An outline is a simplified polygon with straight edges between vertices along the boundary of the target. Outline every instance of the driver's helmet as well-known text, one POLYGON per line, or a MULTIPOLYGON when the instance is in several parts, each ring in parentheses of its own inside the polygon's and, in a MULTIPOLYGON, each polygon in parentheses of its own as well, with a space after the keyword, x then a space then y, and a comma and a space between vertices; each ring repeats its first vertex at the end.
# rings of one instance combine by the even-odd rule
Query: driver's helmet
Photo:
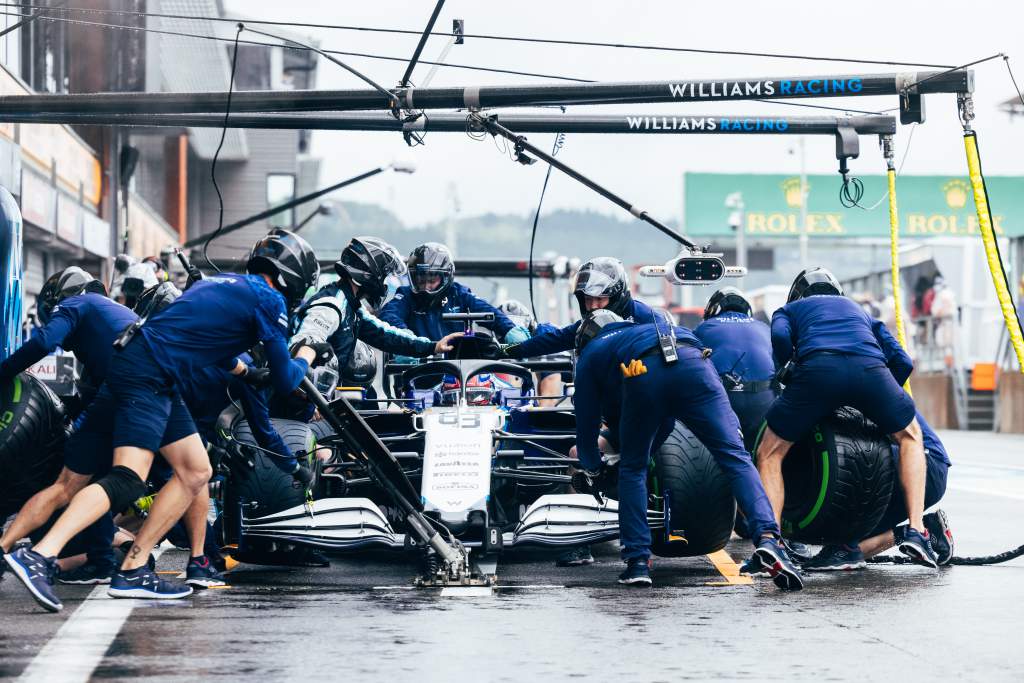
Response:
POLYGON ((434 242, 427 242, 416 247, 409 256, 407 264, 413 299, 418 309, 423 310, 439 305, 446 296, 454 281, 455 268, 450 251, 445 245, 434 242))
POLYGON ((454 375, 444 374, 440 387, 440 405, 449 406, 453 406, 458 405, 461 388, 461 384, 458 378, 454 375))
POLYGON ((469 379, 466 385, 466 401, 468 405, 478 406, 489 405, 493 403, 497 390, 497 386, 494 377, 488 373, 482 373, 474 376, 469 379))
POLYGON ((497 307, 499 311, 505 314, 515 325, 529 330, 532 336, 536 331, 537 323, 530 309, 524 304, 518 300, 510 299, 497 307))

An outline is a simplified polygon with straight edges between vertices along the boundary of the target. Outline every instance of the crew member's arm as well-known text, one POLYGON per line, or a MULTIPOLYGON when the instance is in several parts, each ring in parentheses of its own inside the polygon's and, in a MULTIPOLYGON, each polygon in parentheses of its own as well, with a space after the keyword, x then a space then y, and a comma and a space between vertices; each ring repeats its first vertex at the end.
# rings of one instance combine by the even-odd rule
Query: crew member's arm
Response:
POLYGON ((575 387, 573 398, 576 417, 576 450, 580 465, 583 469, 596 470, 601 466, 601 457, 598 445, 598 441, 601 425, 601 415, 599 389, 596 377, 599 369, 593 366, 590 357, 584 356, 576 366, 575 387))
POLYGON ((573 349, 575 344, 575 336, 580 322, 576 322, 568 326, 551 331, 540 333, 521 343, 511 345, 506 348, 506 353, 509 357, 518 358, 527 358, 567 351, 573 349))
POLYGON ((309 369, 309 361, 302 358, 291 359, 286 338, 287 328, 287 318, 283 302, 278 300, 271 304, 263 302, 255 309, 258 340, 263 342, 270 372, 271 385, 275 391, 283 395, 291 392, 297 388, 309 369))
POLYGON ((787 312, 781 308, 773 314, 771 325, 771 336, 774 360, 777 368, 784 366, 793 356, 795 345, 795 340, 793 336, 792 322, 787 312))
POLYGON ((257 445, 280 456, 272 459, 275 465, 281 469, 290 473, 294 471, 298 464, 295 456, 283 441, 271 422, 267 405, 262 395, 244 382, 235 380, 232 384, 232 394, 238 397, 243 411, 257 445))
POLYGON ((397 355, 403 356, 424 357, 432 354, 452 350, 448 342, 452 338, 463 334, 457 333, 447 336, 436 342, 424 337, 417 336, 409 330, 393 326, 376 317, 361 306, 356 312, 362 323, 358 326, 359 338, 372 346, 397 355))
POLYGON ((377 316, 380 320, 396 328, 407 329, 407 321, 413 316, 413 304, 410 290, 405 287, 401 287, 392 299, 379 310, 377 316))
POLYGON ((31 338, 27 341, 0 364, 0 379, 7 380, 16 376, 57 348, 74 329, 77 323, 77 311, 72 308, 58 308, 48 324, 34 331, 31 338))
POLYGON ((913 361, 889 331, 883 322, 879 320, 872 320, 872 330, 886 358, 886 364, 893 376, 900 385, 905 384, 913 370, 913 361))

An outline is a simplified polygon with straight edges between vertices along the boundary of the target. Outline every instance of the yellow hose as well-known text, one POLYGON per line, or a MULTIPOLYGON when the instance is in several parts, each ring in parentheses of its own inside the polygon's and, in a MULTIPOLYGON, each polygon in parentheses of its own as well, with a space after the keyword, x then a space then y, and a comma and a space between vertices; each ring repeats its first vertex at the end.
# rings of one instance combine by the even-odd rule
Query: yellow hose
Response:
MULTIPOLYGON (((887 172, 888 182, 889 215, 890 223, 891 269, 892 287, 894 300, 897 340, 905 351, 907 347, 902 308, 901 281, 899 271, 899 226, 896 193, 896 173, 894 168, 890 167, 887 172)), ((905 391, 912 396, 909 378, 904 385, 905 391)))
POLYGON ((1024 334, 1007 284, 1007 280, 999 254, 987 193, 982 172, 976 137, 974 131, 966 131, 964 137, 967 161, 980 230, 989 268, 1007 330, 1022 372, 1024 372, 1024 334))

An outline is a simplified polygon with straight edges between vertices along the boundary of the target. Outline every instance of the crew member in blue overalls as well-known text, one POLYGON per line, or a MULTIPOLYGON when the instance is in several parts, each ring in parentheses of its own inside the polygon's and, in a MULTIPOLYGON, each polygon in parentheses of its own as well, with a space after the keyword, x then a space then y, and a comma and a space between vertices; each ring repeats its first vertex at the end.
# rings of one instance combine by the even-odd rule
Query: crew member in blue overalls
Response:
MULTIPOLYGON (((110 300, 102 283, 79 267, 72 266, 52 275, 44 284, 37 299, 37 316, 43 326, 34 330, 31 338, 0 365, 0 381, 7 382, 59 347, 74 354, 83 367, 82 377, 78 385, 81 407, 85 408, 92 402, 110 367, 114 338, 138 318, 131 310, 110 300)), ((89 455, 110 444, 104 440, 97 444, 79 429, 85 414, 75 415, 75 431, 64 448, 64 466, 55 482, 28 500, 0 539, 0 551, 6 553, 19 540, 45 525, 54 512, 67 505, 75 494, 87 485, 92 477, 105 471, 110 465, 98 466, 89 455)), ((69 583, 106 583, 115 567, 116 559, 108 539, 113 537, 115 528, 111 515, 103 515, 82 534, 88 559, 86 564, 62 575, 62 581, 69 583)))
POLYGON ((410 285, 400 287, 394 297, 379 312, 380 319, 398 328, 406 328, 420 336, 435 340, 464 329, 462 321, 444 321, 442 315, 450 313, 493 313, 494 321, 479 323, 493 332, 496 338, 510 344, 525 341, 530 335, 526 328, 517 326, 501 311, 477 296, 467 287, 455 281, 455 268, 449 249, 443 244, 428 242, 414 248, 407 261, 410 285))
POLYGON ((630 324, 608 310, 594 312, 580 325, 576 346, 579 359, 576 368, 574 397, 577 428, 577 456, 583 470, 596 471, 602 466, 598 437, 602 416, 617 407, 621 445, 619 468, 619 521, 622 556, 627 566, 617 580, 626 585, 651 585, 650 570, 651 536, 647 518, 648 505, 647 478, 651 454, 664 442, 678 420, 685 424, 709 451, 726 474, 735 497, 746 518, 756 554, 781 590, 800 590, 804 582, 781 542, 780 530, 748 452, 743 447, 738 423, 715 369, 699 340, 686 328, 671 325, 665 320, 650 324, 630 324))
POLYGON ((299 359, 291 359, 287 344, 288 310, 297 306, 320 274, 315 253, 306 242, 289 231, 275 230, 255 245, 247 262, 248 275, 225 273, 196 282, 180 298, 140 326, 134 325, 118 339, 121 350, 114 355, 108 377, 91 407, 82 429, 90 433, 113 430, 114 464, 109 473, 80 491, 44 538, 32 548, 23 548, 5 556, 6 562, 42 607, 55 612, 63 607, 53 590, 56 556, 71 537, 111 509, 120 509, 146 493, 145 479, 158 448, 175 472, 161 491, 118 572, 112 578, 108 593, 113 597, 176 599, 190 595, 191 587, 159 578, 146 564, 153 547, 179 518, 210 478, 211 470, 207 453, 177 389, 177 378, 211 365, 245 371, 236 358, 258 342, 264 343, 274 389, 287 394, 299 386, 311 363, 329 359, 330 349, 314 343, 298 352, 299 359))
POLYGON ((416 335, 412 331, 384 322, 373 314, 397 292, 402 277, 406 272, 406 266, 397 250, 387 242, 373 237, 356 237, 345 247, 334 267, 339 277, 337 281, 322 288, 302 307, 297 316, 297 330, 291 340, 292 349, 297 349, 312 342, 330 345, 342 368, 348 364, 357 340, 363 340, 371 346, 402 356, 423 357, 452 350, 450 339, 462 336, 462 332, 445 334, 435 339, 416 335))
POLYGON ((923 518, 928 467, 923 447, 923 436, 913 399, 901 388, 913 371, 913 363, 881 321, 870 318, 859 305, 844 296, 841 285, 832 273, 818 266, 799 273, 787 297, 788 303, 774 313, 771 326, 774 357, 785 388, 766 416, 767 424, 757 450, 757 466, 778 521, 785 502, 782 463, 793 443, 808 433, 817 422, 841 406, 850 406, 861 412, 899 445, 899 478, 909 525, 897 547, 915 562, 933 568, 938 565, 923 518))
MULTIPOLYGON (((625 320, 641 324, 654 322, 653 310, 641 301, 634 300, 631 296, 628 277, 621 260, 611 257, 597 257, 582 264, 576 276, 573 291, 582 318, 599 309, 609 310, 625 320)), ((505 355, 514 358, 529 358, 568 351, 574 348, 580 320, 564 327, 537 333, 526 341, 505 347, 505 355)), ((563 567, 571 567, 592 564, 594 560, 589 546, 585 545, 569 549, 557 558, 556 565, 563 567)), ((618 423, 614 423, 601 434, 612 452, 619 451, 618 423)))
POLYGON ((740 290, 734 287, 726 287, 717 291, 709 298, 703 315, 704 321, 694 329, 694 335, 712 352, 711 359, 724 385, 731 405, 739 420, 746 446, 750 451, 767 411, 775 399, 774 378, 775 370, 772 354, 770 329, 768 325, 752 317, 750 305, 740 290))
MULTIPOLYGON (((906 535, 908 515, 904 495, 893 495, 885 512, 873 531, 864 539, 851 539, 849 543, 823 546, 819 553, 801 566, 805 571, 831 571, 854 570, 864 568, 868 559, 902 543, 906 535)), ((938 504, 945 493, 949 468, 951 464, 949 456, 938 436, 921 414, 917 411, 916 419, 921 428, 927 465, 924 505, 926 509, 938 504)), ((937 565, 943 566, 949 563, 955 551, 954 538, 945 512, 939 508, 923 516, 923 523, 928 532, 929 540, 937 565)), ((893 457, 899 462, 900 453, 898 445, 892 444, 893 457)))

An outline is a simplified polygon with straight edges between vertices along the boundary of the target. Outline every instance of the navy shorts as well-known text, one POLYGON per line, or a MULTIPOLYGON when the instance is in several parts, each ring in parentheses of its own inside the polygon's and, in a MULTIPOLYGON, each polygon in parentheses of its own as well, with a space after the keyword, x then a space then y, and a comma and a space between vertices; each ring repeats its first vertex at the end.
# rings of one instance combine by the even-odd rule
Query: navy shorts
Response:
MULTIPOLYGON (((173 385, 153 358, 144 337, 136 336, 124 350, 115 353, 107 379, 92 404, 88 407, 81 431, 91 444, 102 435, 107 435, 111 449, 123 446, 130 446, 156 452, 163 446, 177 441, 197 432, 187 408, 173 385)), ((113 457, 108 454, 107 463, 113 457)))
POLYGON ((864 356, 842 354, 818 353, 799 362, 790 382, 768 411, 765 419, 773 432, 786 441, 795 442, 810 432, 820 420, 842 406, 856 408, 888 435, 905 429, 915 417, 915 404, 897 382, 882 361, 864 356))
MULTIPOLYGON (((946 490, 949 465, 939 457, 935 457, 926 454, 926 461, 927 469, 924 508, 928 509, 940 502, 946 490)), ((907 520, 908 516, 902 491, 897 483, 894 488, 892 497, 884 515, 874 531, 869 534, 868 538, 893 529, 899 524, 907 520)), ((899 454, 899 446, 893 445, 894 457, 898 464, 899 454)))

